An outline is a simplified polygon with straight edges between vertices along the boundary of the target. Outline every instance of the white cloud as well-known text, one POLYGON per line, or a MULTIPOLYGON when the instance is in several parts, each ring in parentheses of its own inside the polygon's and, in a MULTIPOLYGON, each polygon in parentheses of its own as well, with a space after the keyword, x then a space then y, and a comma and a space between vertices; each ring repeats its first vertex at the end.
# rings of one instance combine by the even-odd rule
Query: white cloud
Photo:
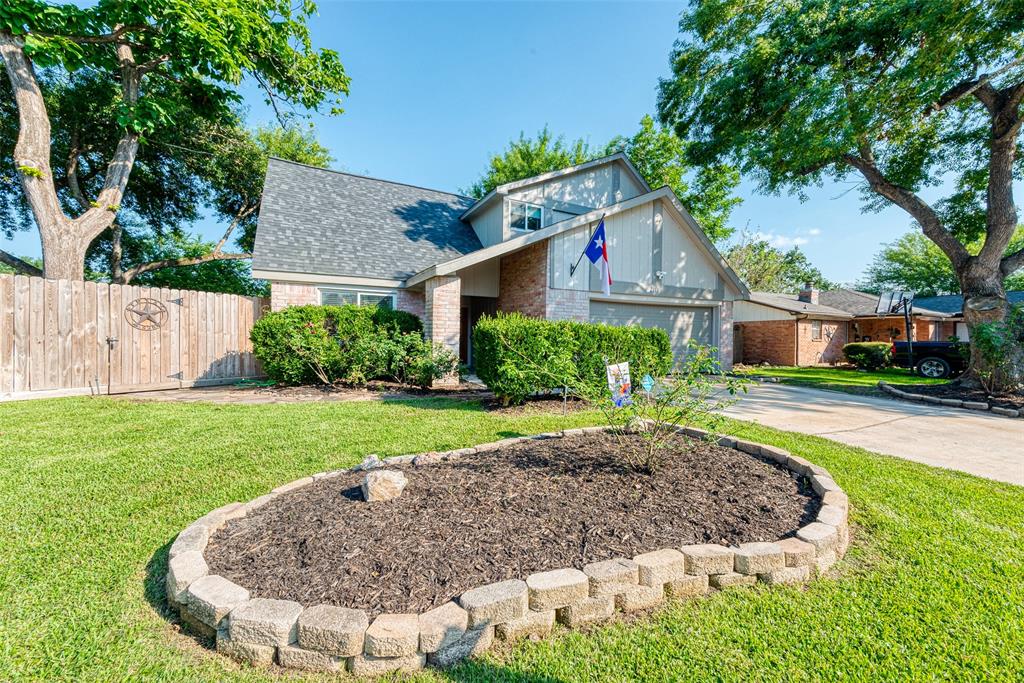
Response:
POLYGON ((821 234, 821 230, 818 228, 810 228, 812 229, 808 230, 808 234, 812 236, 817 236, 821 234))
POLYGON ((771 246, 782 249, 806 244, 810 241, 807 238, 799 236, 790 236, 773 233, 756 232, 753 239, 767 241, 771 246))

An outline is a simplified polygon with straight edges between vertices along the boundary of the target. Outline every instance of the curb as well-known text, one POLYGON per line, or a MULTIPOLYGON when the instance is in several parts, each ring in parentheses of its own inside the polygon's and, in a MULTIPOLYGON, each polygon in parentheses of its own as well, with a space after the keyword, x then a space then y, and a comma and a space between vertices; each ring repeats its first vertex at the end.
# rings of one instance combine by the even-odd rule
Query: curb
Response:
POLYGON ((1005 408, 998 406, 991 406, 988 402, 976 401, 965 401, 958 399, 948 399, 902 391, 883 381, 879 381, 877 386, 880 390, 894 397, 905 400, 926 403, 934 405, 945 406, 963 410, 980 411, 987 411, 995 415, 1011 418, 1024 417, 1024 411, 1016 409, 1005 408))

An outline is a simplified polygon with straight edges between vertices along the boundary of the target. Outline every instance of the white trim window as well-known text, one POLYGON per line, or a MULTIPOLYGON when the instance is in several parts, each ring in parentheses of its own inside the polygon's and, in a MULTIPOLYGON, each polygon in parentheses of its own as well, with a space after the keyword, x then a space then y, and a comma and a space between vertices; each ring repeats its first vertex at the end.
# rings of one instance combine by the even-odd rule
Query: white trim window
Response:
POLYGON ((511 230, 521 232, 529 232, 541 229, 543 222, 543 207, 541 206, 521 201, 510 201, 509 221, 511 230))
POLYGON ((815 341, 819 341, 823 339, 823 320, 811 320, 811 339, 815 341))
POLYGON ((320 288, 321 305, 330 305, 334 306, 347 305, 371 306, 395 309, 395 294, 390 292, 382 292, 337 288, 320 288))

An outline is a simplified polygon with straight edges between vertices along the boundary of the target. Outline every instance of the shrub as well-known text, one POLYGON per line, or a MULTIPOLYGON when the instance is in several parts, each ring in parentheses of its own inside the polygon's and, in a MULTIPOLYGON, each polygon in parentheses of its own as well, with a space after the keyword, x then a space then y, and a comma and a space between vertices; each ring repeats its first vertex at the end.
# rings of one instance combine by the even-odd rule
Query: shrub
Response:
POLYGON ((659 377, 671 370, 672 354, 668 335, 664 330, 638 327, 620 327, 570 321, 550 321, 527 317, 517 313, 499 315, 482 317, 473 329, 474 361, 478 377, 505 403, 520 403, 533 393, 561 388, 577 381, 595 390, 606 386, 605 362, 629 361, 632 374, 638 378, 648 373, 659 377))
POLYGON ((1024 305, 1019 305, 1010 309, 1004 321, 977 324, 971 332, 972 340, 978 353, 980 362, 973 368, 975 375, 987 392, 1012 392, 1024 386, 1024 305))
POLYGON ((848 360, 860 369, 873 370, 888 366, 892 363, 892 348, 890 344, 885 342, 856 342, 847 344, 843 348, 843 352, 848 360))
POLYGON ((372 379, 387 377, 396 370, 397 358, 407 358, 410 351, 424 352, 420 319, 408 313, 381 308, 348 306, 305 306, 291 307, 265 315, 254 325, 251 335, 254 351, 268 376, 275 381, 290 384, 321 382, 329 384, 340 381, 359 383, 372 379))

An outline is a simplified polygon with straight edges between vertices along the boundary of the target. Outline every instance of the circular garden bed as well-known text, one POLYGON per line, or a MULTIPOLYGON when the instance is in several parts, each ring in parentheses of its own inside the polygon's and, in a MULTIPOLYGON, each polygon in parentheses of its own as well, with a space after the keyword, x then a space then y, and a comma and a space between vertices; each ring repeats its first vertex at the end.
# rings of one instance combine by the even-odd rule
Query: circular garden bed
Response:
POLYGON ((195 630, 217 639, 217 650, 243 661, 295 668, 372 674, 448 665, 489 648, 493 639, 548 635, 556 621, 573 627, 656 606, 668 596, 686 597, 755 582, 799 584, 828 569, 848 544, 846 496, 824 470, 779 449, 726 438, 713 442, 697 429, 674 441, 655 474, 637 474, 616 455, 624 439, 642 439, 591 428, 514 439, 452 452, 398 457, 297 480, 245 505, 231 504, 196 521, 172 545, 167 584, 169 602, 195 630), (366 503, 360 486, 369 469, 402 470, 410 482, 398 498, 366 503))

